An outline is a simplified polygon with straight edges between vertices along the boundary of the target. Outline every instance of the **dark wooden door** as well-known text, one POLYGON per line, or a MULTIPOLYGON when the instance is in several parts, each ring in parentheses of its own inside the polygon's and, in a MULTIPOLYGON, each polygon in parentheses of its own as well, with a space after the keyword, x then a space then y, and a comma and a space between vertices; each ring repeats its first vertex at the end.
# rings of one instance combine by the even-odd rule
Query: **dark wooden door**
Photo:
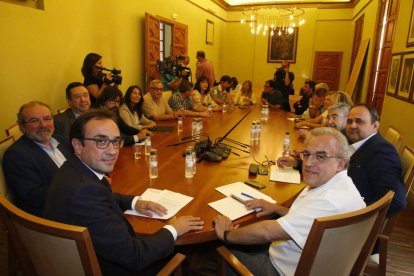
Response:
POLYGON ((145 71, 145 75, 146 89, 148 92, 150 82, 155 79, 159 79, 159 74, 156 67, 157 61, 160 56, 160 21, 157 17, 147 13, 145 13, 145 71))
POLYGON ((343 53, 341 52, 316 51, 315 54, 313 70, 313 80, 318 83, 322 82, 327 84, 331 90, 338 90, 340 81, 340 77, 342 58, 343 53))
POLYGON ((361 42, 363 30, 364 22, 364 15, 362 15, 355 21, 354 34, 354 36, 351 60, 349 73, 351 74, 355 60, 357 56, 358 52, 361 42))

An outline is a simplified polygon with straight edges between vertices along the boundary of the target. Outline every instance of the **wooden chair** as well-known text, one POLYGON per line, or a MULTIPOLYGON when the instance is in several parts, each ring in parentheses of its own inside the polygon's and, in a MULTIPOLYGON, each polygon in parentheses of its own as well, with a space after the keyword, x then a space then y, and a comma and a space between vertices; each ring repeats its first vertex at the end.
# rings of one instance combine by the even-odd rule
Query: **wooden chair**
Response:
MULTIPOLYGON (((400 215, 400 211, 392 216, 385 219, 384 224, 378 237, 379 243, 379 253, 372 255, 367 266, 365 270, 365 274, 372 275, 386 275, 387 255, 388 248, 388 244, 392 231, 400 215)), ((406 197, 407 197, 414 181, 414 152, 412 148, 405 146, 400 156, 401 160, 402 168, 402 177, 405 184, 407 190, 406 197)))
MULTIPOLYGON (((102 275, 92 242, 87 228, 60 223, 48 220, 34 216, 23 211, 13 205, 6 199, 0 195, 0 216, 5 223, 12 245, 15 255, 25 275, 102 275)), ((164 267, 157 275, 163 276, 170 275, 181 275, 181 265, 185 259, 184 255, 177 253, 164 267)))
POLYGON ((13 197, 11 192, 7 185, 4 174, 3 169, 3 156, 6 150, 15 142, 15 138, 12 136, 8 136, 10 137, 7 137, 1 141, 0 142, 0 195, 2 195, 8 199, 8 200, 13 202, 13 197))
POLYGON ((397 152, 400 152, 402 143, 402 138, 401 134, 394 128, 395 127, 389 126, 385 135, 384 138, 396 148, 397 152))
MULTIPOLYGON (((358 275, 362 273, 367 262, 368 257, 373 247, 391 201, 394 194, 391 190, 382 198, 375 203, 367 207, 360 210, 344 214, 320 218, 315 219, 298 263, 295 275, 358 275)), ((217 251, 229 265, 241 275, 252 275, 245 266, 241 266, 240 262, 237 263, 236 258, 229 250, 224 247, 219 247, 217 251)))
POLYGON ((20 129, 18 124, 16 123, 9 127, 5 130, 6 134, 6 136, 13 136, 15 140, 18 140, 23 134, 20 129))

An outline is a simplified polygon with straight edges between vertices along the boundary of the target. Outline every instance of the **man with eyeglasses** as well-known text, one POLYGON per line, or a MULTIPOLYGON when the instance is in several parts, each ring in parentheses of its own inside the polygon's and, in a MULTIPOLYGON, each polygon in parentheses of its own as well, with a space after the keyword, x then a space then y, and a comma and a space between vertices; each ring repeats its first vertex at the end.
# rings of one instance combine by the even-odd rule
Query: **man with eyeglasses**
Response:
POLYGON ((5 152, 3 159, 3 169, 6 181, 14 196, 16 206, 29 213, 41 217, 42 215, 47 190, 55 173, 62 164, 72 156, 67 139, 54 133, 54 129, 53 118, 49 106, 44 103, 37 101, 32 101, 21 106, 17 116, 18 122, 20 129, 24 134, 5 152))
POLYGON ((100 266, 103 275, 154 275, 168 256, 174 253, 174 244, 177 237, 189 231, 202 229, 204 223, 198 217, 186 216, 173 219, 170 224, 165 226, 155 233, 144 237, 137 237, 133 229, 122 213, 128 209, 134 209, 139 212, 151 216, 150 210, 162 216, 168 211, 161 205, 154 202, 142 200, 138 197, 123 195, 112 192, 110 184, 105 175, 112 172, 123 144, 119 129, 111 114, 107 111, 99 110, 86 113, 78 117, 71 128, 70 137, 72 149, 77 158, 70 160, 63 165, 57 173, 49 189, 44 214, 46 218, 60 222, 87 227, 89 231, 100 266))
POLYGON ((336 215, 357 210, 366 207, 363 199, 353 183, 346 170, 349 159, 349 149, 346 137, 334 128, 321 127, 311 130, 305 143, 304 151, 300 153, 303 163, 303 181, 307 186, 294 201, 290 208, 271 203, 261 199, 255 199, 247 202, 246 207, 250 209, 261 208, 257 215, 259 217, 275 214, 281 216, 276 220, 265 220, 240 228, 232 223, 229 218, 219 215, 214 219, 216 235, 226 243, 247 245, 256 244, 271 244, 269 249, 248 251, 232 250, 238 259, 255 275, 294 275, 299 260, 308 235, 315 218, 336 215))
POLYGON ((150 88, 149 93, 144 94, 144 103, 142 107, 142 110, 145 116, 150 119, 155 121, 166 120, 172 120, 180 116, 184 116, 184 112, 181 110, 174 112, 168 104, 167 99, 163 95, 163 85, 161 80, 152 80, 150 84, 150 88))
POLYGON ((88 90, 86 88, 82 83, 78 82, 71 82, 66 88, 66 98, 69 108, 63 112, 54 116, 54 121, 55 133, 59 134, 66 137, 69 137, 70 128, 73 123, 78 116, 90 110, 91 103, 88 90))
POLYGON ((284 99, 282 93, 278 90, 276 88, 276 84, 273 80, 269 80, 265 82, 264 89, 261 96, 261 102, 262 104, 266 104, 272 109, 283 109, 284 103, 284 99))
POLYGON ((122 103, 123 98, 122 93, 116 86, 109 86, 104 89, 99 97, 96 102, 97 108, 105 110, 112 112, 115 119, 121 132, 122 137, 125 141, 125 146, 131 146, 136 143, 145 138, 147 133, 152 133, 147 129, 140 130, 130 126, 123 121, 119 114, 119 108, 122 103))
POLYGON ((371 204, 379 199, 391 189, 395 193, 388 211, 388 215, 392 215, 404 208, 406 204, 405 187, 401 177, 402 169, 400 159, 395 148, 378 133, 379 123, 377 110, 372 106, 365 104, 359 104, 352 107, 348 115, 346 127, 346 132, 348 139, 352 142, 352 146, 355 151, 351 157, 348 174, 352 179, 363 197, 367 205, 371 204))

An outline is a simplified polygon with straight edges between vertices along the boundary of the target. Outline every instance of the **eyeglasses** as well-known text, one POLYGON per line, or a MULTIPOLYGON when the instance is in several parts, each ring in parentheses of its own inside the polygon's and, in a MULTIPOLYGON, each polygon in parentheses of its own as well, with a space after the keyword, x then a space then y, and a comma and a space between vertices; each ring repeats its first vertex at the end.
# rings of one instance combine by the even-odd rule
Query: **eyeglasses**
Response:
POLYGON ((163 91, 163 88, 154 87, 150 88, 154 90, 154 91, 161 92, 163 91))
POLYGON ((53 121, 53 117, 51 116, 44 116, 46 117, 38 118, 32 118, 26 121, 23 121, 20 123, 25 124, 38 124, 42 121, 45 122, 49 122, 53 121))
POLYGON ((347 118, 344 116, 340 116, 336 114, 332 114, 334 115, 327 115, 326 119, 327 118, 328 121, 331 117, 334 121, 335 120, 339 118, 347 118))
POLYGON ((325 153, 326 152, 321 152, 311 153, 307 151, 302 151, 304 152, 300 152, 299 155, 300 159, 304 161, 308 161, 311 155, 312 156, 313 156, 317 163, 321 163, 325 162, 328 158, 342 158, 344 157, 335 156, 331 156, 325 153))
POLYGON ((105 149, 109 147, 109 144, 113 143, 112 144, 114 148, 115 149, 119 149, 123 147, 124 141, 122 138, 116 138, 112 140, 108 138, 84 138, 81 140, 86 140, 95 141, 96 147, 100 149, 105 149))
POLYGON ((359 118, 354 119, 356 120, 351 119, 347 119, 347 124, 350 125, 354 122, 358 125, 362 125, 366 123, 366 121, 359 118))

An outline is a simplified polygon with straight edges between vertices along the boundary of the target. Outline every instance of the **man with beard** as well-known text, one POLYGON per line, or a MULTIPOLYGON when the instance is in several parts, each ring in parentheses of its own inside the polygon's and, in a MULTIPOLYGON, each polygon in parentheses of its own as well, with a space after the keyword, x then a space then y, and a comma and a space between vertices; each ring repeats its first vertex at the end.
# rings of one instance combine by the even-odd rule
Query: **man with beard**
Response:
POLYGON ((112 111, 114 115, 114 118, 121 132, 121 135, 124 140, 124 146, 130 146, 142 139, 144 139, 147 133, 152 133, 146 129, 142 130, 141 131, 137 129, 126 124, 119 115, 119 108, 122 103, 122 93, 117 87, 113 86, 107 86, 102 92, 101 96, 97 100, 96 105, 101 109, 112 111))
POLYGON ((21 106, 18 115, 18 123, 21 130, 24 134, 5 152, 3 159, 3 169, 7 183, 11 189, 14 195, 16 205, 23 210, 37 216, 42 216, 47 190, 55 173, 62 164, 72 156, 67 139, 54 133, 54 122, 49 106, 44 103, 37 101, 32 101, 21 106))

